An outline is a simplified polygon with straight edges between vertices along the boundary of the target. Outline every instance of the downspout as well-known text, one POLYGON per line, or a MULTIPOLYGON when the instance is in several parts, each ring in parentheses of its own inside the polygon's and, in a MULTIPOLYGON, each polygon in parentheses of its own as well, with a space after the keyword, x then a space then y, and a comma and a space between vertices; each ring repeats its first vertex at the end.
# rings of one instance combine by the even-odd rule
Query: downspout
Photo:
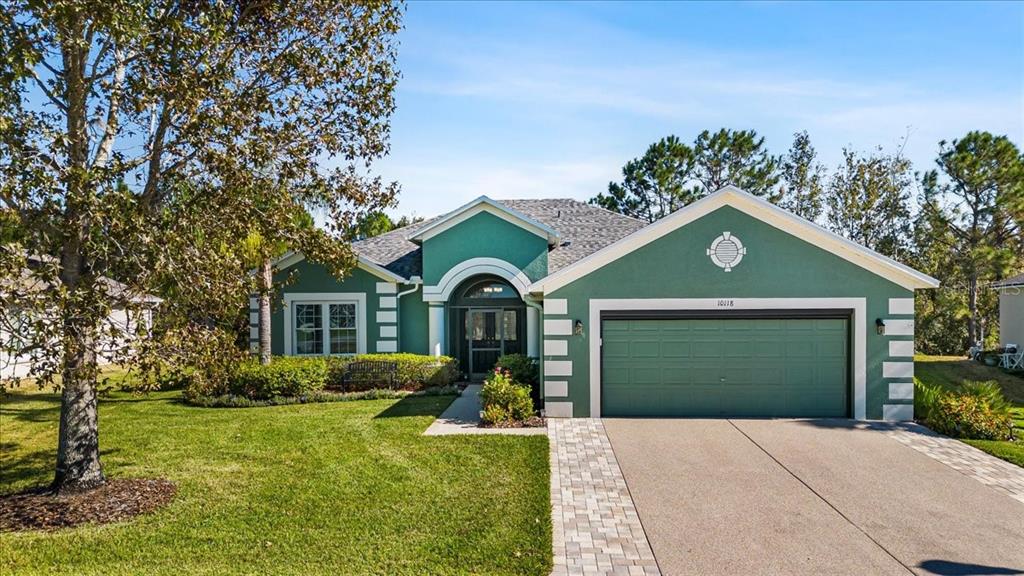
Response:
POLYGON ((413 287, 405 291, 399 292, 396 295, 396 345, 397 351, 402 352, 401 341, 401 316, 400 311, 401 301, 401 297, 411 294, 417 291, 422 284, 422 278, 419 276, 412 276, 406 284, 412 283, 413 287))
MULTIPOLYGON (((541 361, 542 355, 542 338, 543 334, 542 323, 543 308, 528 292, 522 295, 522 299, 526 305, 537 310, 538 311, 537 342, 538 361, 541 361)), ((529 342, 529 335, 527 335, 527 339, 529 342)))

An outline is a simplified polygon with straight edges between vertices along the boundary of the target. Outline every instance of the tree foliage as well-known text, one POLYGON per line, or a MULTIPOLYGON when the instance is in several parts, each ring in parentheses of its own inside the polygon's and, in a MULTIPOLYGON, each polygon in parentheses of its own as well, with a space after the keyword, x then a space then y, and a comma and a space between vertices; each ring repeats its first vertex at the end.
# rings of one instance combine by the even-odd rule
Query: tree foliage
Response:
POLYGON ((886 154, 880 148, 873 154, 865 156, 848 149, 843 150, 844 161, 833 175, 825 190, 825 202, 828 208, 827 223, 833 231, 891 258, 905 259, 911 246, 911 221, 910 202, 913 179, 911 163, 899 153, 886 154))
POLYGON ((607 194, 601 193, 591 199, 589 203, 652 223, 728 184, 732 184, 757 195, 769 195, 778 182, 778 159, 767 153, 763 140, 753 131, 734 131, 722 129, 712 134, 706 130, 698 136, 693 146, 689 146, 674 135, 663 138, 651 145, 641 157, 628 162, 622 169, 622 181, 609 183, 607 194))
POLYGON ((997 315, 994 294, 983 289, 985 283, 1004 277, 1019 269, 1024 259, 1024 240, 1021 223, 1024 218, 1024 156, 1007 137, 974 131, 951 143, 942 142, 936 162, 938 168, 926 173, 922 179, 921 213, 917 227, 918 255, 919 264, 942 281, 948 290, 953 289, 963 296, 961 316, 967 320, 966 338, 958 342, 964 347, 981 340, 985 326, 993 326, 997 315))
POLYGON ((609 183, 607 194, 599 194, 590 202, 609 210, 651 222, 666 216, 681 207, 701 197, 701 191, 693 187, 691 182, 695 163, 694 150, 674 136, 668 136, 651 145, 642 157, 629 161, 622 169, 623 181, 609 183))
POLYGON ((5 50, 0 62, 0 195, 6 230, 0 258, 2 333, 10 335, 17 322, 30 317, 32 327, 4 344, 5 350, 32 355, 32 376, 45 384, 61 374, 63 394, 55 488, 85 488, 102 482, 96 416, 97 345, 125 330, 106 321, 113 309, 141 314, 140 294, 161 294, 159 339, 139 327, 135 346, 110 351, 115 361, 133 363, 152 376, 170 359, 227 348, 220 324, 244 308, 255 279, 246 273, 243 240, 257 233, 267 251, 284 241, 342 273, 355 262, 352 249, 339 239, 361 213, 391 205, 396 189, 366 175, 369 161, 386 153, 396 77, 394 37, 400 27, 401 8, 388 2, 343 2, 320 0, 263 3, 151 1, 116 2, 0 0, 0 37, 5 50), (297 215, 309 208, 327 215, 327 230, 297 226, 297 215), (322 160, 331 158, 338 168, 323 170, 322 160))
POLYGON ((817 153, 811 142, 807 131, 794 134, 794 142, 781 162, 782 186, 778 203, 782 207, 799 216, 811 221, 817 221, 823 213, 823 190, 826 170, 824 166, 817 161, 817 153))

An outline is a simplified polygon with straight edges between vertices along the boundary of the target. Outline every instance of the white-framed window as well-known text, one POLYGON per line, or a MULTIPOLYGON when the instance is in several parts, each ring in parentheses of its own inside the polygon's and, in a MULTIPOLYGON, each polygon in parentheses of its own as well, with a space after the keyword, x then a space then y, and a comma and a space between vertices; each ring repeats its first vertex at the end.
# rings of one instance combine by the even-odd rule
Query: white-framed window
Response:
POLYGON ((358 350, 360 322, 358 316, 360 307, 356 301, 321 302, 294 301, 292 305, 293 319, 292 323, 294 350, 294 355, 337 355, 356 354, 358 350))

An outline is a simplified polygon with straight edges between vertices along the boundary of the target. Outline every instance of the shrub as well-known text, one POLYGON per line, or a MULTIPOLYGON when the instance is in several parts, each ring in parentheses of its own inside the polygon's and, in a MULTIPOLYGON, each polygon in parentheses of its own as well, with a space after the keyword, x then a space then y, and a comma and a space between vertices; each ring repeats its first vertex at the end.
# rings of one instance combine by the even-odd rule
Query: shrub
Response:
POLYGON ((328 387, 346 391, 354 391, 370 389, 376 387, 386 386, 387 382, 374 382, 370 381, 345 383, 344 376, 349 364, 358 361, 378 361, 393 362, 397 364, 395 387, 404 390, 420 390, 425 388, 450 385, 456 381, 458 376, 457 361, 453 358, 446 356, 437 357, 407 353, 393 353, 389 354, 366 354, 347 357, 331 357, 328 379, 328 387))
POLYGON ((205 407, 220 408, 240 408, 274 406, 311 403, 340 402, 363 400, 396 399, 418 396, 431 396, 458 395, 458 386, 445 386, 425 389, 413 392, 408 391, 375 389, 361 392, 342 392, 316 391, 305 395, 295 396, 277 396, 262 400, 254 400, 242 396, 227 394, 212 397, 206 396, 201 396, 188 400, 192 404, 205 407))
POLYGON ((538 385, 539 379, 539 364, 537 360, 522 354, 510 354, 499 357, 495 369, 509 372, 513 382, 523 385, 533 387, 538 385))
POLYGON ((959 438, 990 440, 1012 440, 1012 429, 1013 421, 1009 405, 996 382, 965 382, 960 391, 940 393, 927 413, 926 422, 936 432, 959 438))
POLYGON ((234 374, 229 380, 228 393, 254 400, 261 400, 279 396, 298 396, 322 390, 327 383, 328 367, 326 359, 317 358, 276 357, 267 365, 262 365, 255 359, 246 360, 239 365, 234 374))
POLYGON ((914 407, 916 418, 922 421, 927 421, 932 410, 942 396, 946 393, 941 387, 935 386, 928 386, 915 377, 914 382, 914 407))
POLYGON ((482 388, 480 394, 483 411, 481 418, 484 424, 493 425, 507 423, 522 422, 533 416, 534 411, 533 402, 530 396, 530 388, 516 384, 508 371, 497 369, 489 375, 482 388))

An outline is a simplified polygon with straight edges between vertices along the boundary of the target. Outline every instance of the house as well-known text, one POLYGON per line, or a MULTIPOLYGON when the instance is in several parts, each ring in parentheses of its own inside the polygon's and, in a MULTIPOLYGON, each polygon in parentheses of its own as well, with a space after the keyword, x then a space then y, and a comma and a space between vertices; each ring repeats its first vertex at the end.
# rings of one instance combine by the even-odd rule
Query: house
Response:
MULTIPOLYGON (((152 326, 153 315, 162 300, 152 295, 131 293, 124 284, 108 278, 99 278, 105 290, 115 303, 119 302, 100 323, 97 345, 97 362, 101 365, 107 365, 117 360, 118 355, 127 347, 138 330, 149 330, 152 326)), ((32 344, 40 344, 26 334, 33 326, 31 314, 38 314, 38 311, 29 312, 16 306, 3 310, 0 326, 0 380, 33 376, 31 367, 50 354, 47 350, 31 350, 32 344)), ((22 270, 20 276, 5 279, 0 285, 0 293, 16 301, 20 298, 31 298, 53 289, 51 284, 32 272, 33 268, 47 263, 54 264, 54 258, 46 256, 27 256, 27 267, 22 270)), ((54 341, 47 344, 49 351, 60 347, 60 342, 54 341)), ((48 322, 57 322, 56 318, 43 318, 48 322)))
POLYGON ((999 292, 999 320, 1001 345, 1014 344, 1024 347, 1024 273, 993 283, 990 286, 999 292))
POLYGON ((651 225, 573 200, 494 200, 484 196, 439 217, 355 243, 360 264, 342 283, 300 254, 289 254, 278 263, 278 281, 294 272, 271 319, 274 354, 305 355, 400 351, 454 355, 469 378, 482 378, 502 353, 521 352, 541 359, 544 409, 548 417, 653 416, 788 416, 902 420, 913 418, 914 290, 937 287, 938 281, 733 187, 727 187, 651 225))

